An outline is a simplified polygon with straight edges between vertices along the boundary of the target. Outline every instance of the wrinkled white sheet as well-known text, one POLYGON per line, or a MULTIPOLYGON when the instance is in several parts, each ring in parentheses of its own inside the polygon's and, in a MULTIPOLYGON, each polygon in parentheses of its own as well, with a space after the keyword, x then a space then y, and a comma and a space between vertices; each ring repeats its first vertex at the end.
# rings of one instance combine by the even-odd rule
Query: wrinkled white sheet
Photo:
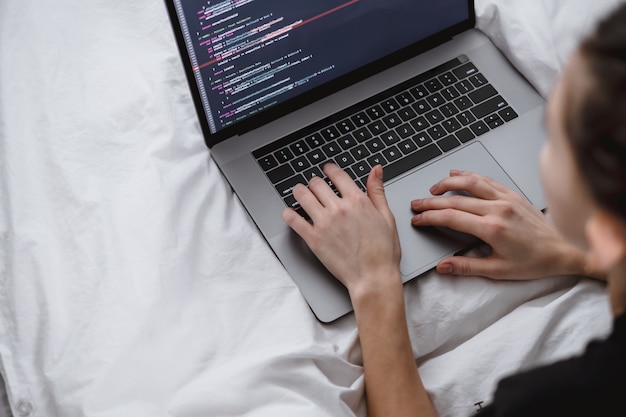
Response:
MULTIPOLYGON (((60 1, 2 0, 0 8, 0 370, 7 383, 8 402, 16 416, 110 417, 127 416, 362 416, 366 414, 360 350, 352 314, 328 326, 319 323, 246 214, 211 159, 201 135, 164 6, 158 1, 60 1)), ((590 338, 604 336, 610 329, 610 316, 602 284, 568 276, 529 282, 495 282, 479 278, 449 278, 431 274, 406 285, 409 324, 415 353, 425 384, 442 416, 469 416, 480 402, 488 402, 498 379, 504 374, 580 352, 590 338)), ((485 31, 545 96, 568 54, 598 16, 618 1, 556 0, 477 0, 478 27, 485 31)))

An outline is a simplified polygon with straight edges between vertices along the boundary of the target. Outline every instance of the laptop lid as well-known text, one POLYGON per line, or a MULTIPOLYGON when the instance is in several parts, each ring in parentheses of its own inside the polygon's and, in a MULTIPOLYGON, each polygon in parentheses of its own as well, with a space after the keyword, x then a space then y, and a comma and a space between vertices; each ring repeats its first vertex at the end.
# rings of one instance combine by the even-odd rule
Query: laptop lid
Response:
POLYGON ((417 2, 413 0, 328 0, 312 2, 289 2, 281 0, 166 0, 172 24, 181 53, 187 76, 206 143, 210 147, 230 137, 244 133, 417 54, 433 47, 474 26, 475 20, 473 0, 430 0, 417 2))

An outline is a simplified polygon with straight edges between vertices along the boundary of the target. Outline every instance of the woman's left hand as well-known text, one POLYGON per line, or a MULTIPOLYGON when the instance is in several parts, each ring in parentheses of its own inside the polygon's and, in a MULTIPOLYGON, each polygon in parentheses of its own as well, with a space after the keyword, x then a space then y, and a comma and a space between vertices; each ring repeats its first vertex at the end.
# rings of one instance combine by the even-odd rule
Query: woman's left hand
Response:
POLYGON ((351 297, 358 293, 375 291, 390 283, 394 285, 400 283, 399 265, 401 253, 398 235, 394 218, 389 208, 385 197, 382 178, 382 166, 377 166, 372 169, 367 181, 367 195, 359 189, 349 175, 334 164, 326 164, 323 170, 342 196, 337 196, 324 180, 315 177, 311 180, 308 188, 300 184, 293 188, 294 196, 311 218, 312 225, 292 209, 288 208, 283 211, 283 219, 291 228, 303 238, 310 248, 331 273, 347 287, 351 297))

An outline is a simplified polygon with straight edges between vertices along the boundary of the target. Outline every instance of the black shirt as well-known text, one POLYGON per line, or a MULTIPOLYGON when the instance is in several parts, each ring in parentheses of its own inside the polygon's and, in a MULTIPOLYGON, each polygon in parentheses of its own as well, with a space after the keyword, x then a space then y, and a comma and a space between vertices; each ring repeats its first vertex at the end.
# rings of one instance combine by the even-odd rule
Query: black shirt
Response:
POLYGON ((587 347, 583 355, 538 368, 508 377, 499 382, 492 404, 477 412, 476 417, 553 416, 626 416, 626 314, 622 314, 614 322, 611 335, 605 341, 593 341, 587 347))

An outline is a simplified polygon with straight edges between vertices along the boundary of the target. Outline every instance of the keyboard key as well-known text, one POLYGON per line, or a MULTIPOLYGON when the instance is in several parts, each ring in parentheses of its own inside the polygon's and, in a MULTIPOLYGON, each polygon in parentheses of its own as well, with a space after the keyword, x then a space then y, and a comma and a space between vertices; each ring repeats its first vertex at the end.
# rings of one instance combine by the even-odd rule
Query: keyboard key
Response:
POLYGON ((410 107, 405 107, 398 111, 398 114, 403 121, 407 121, 411 120, 417 116, 417 113, 410 107))
POLYGON ((373 136, 372 135, 369 130, 365 127, 362 127, 353 132, 352 136, 359 142, 363 142, 371 138, 373 136))
POLYGON ((425 116, 428 121, 432 124, 434 124, 438 123, 444 119, 444 118, 440 111, 436 109, 435 109, 425 114, 425 116))
POLYGON ((355 161, 353 157, 351 156, 349 152, 344 152, 336 157, 335 160, 337 163, 341 168, 345 168, 354 163, 355 161))
POLYGON ((268 177, 273 184, 276 184, 295 174, 295 172, 291 166, 287 164, 278 167, 266 173, 268 177))
POLYGON ((398 134, 393 131, 390 131, 380 136, 384 143, 388 146, 390 146, 400 141, 400 138, 398 134))
POLYGON ((415 130, 412 128, 410 124, 406 123, 396 128, 395 130, 402 139, 404 139, 414 134, 415 130))
POLYGON ((447 134, 445 130, 439 125, 437 125, 428 129, 427 131, 430 137, 436 140, 442 138, 447 134))
POLYGON ((458 109, 453 103, 447 103, 442 106, 439 107, 439 109, 444 116, 445 117, 451 117, 460 111, 458 109))
POLYGON ((311 165, 307 158, 304 156, 302 156, 295 159, 291 162, 292 167, 297 171, 302 171, 310 167, 311 165))
POLYGON ((350 119, 357 127, 361 126, 365 126, 366 124, 370 122, 370 118, 363 112, 360 112, 350 118, 350 119))
POLYGON ((453 86, 451 86, 444 88, 441 92, 442 96, 449 101, 459 97, 461 95, 460 94, 457 89, 453 86))
POLYGON ((366 142, 365 144, 369 151, 373 153, 377 152, 383 149, 385 147, 384 146, 381 140, 377 137, 366 142))
POLYGON ((377 136, 387 131, 387 129, 385 125, 382 121, 378 120, 380 121, 375 121, 371 123, 367 126, 370 132, 375 136, 377 136))
POLYGON ((402 156, 401 152, 394 146, 392 146, 382 151, 383 156, 385 157, 387 161, 392 162, 398 159, 402 156))
POLYGON ((454 103, 458 109, 463 110, 469 109, 473 104, 469 98, 465 96, 462 96, 454 100, 454 103))
POLYGON ((293 159, 294 156, 293 153, 286 148, 284 148, 277 151, 276 151, 274 155, 277 160, 279 163, 283 163, 288 162, 293 159))
POLYGON ((346 168, 343 168, 346 173, 351 177, 353 181, 356 181, 358 179, 358 175, 349 167, 344 167, 346 168))
POLYGON ((368 163, 373 167, 380 164, 381 165, 385 165, 387 162, 382 155, 383 154, 377 153, 367 158, 368 163))
POLYGON ((469 76, 469 81, 477 88, 487 84, 487 80, 486 79, 482 74, 479 73, 470 77, 469 76))
POLYGON ((316 148, 320 146, 324 143, 324 140, 321 135, 322 134, 316 133, 310 135, 305 138, 305 142, 307 143, 310 148, 316 148))
POLYGON ((432 79, 425 82, 424 85, 429 92, 433 93, 442 89, 443 87, 442 83, 437 79, 432 79))
POLYGON ((459 79, 462 79, 478 73, 478 69, 470 62, 467 63, 459 67, 452 70, 453 74, 459 79))
POLYGON ((371 120, 375 120, 385 115, 385 113, 379 105, 374 105, 366 110, 367 115, 368 115, 371 120))
POLYGON ((361 177, 368 174, 371 168, 367 162, 365 161, 360 161, 355 164, 351 167, 352 171, 359 177, 361 177))
POLYGON ((351 120, 347 119, 336 124, 337 127, 340 132, 345 134, 350 132, 354 130, 355 126, 351 120))
POLYGON ((442 96, 442 95, 438 93, 435 93, 426 98, 426 99, 429 105, 433 108, 435 108, 445 103, 445 101, 442 96))
POLYGON ((422 85, 415 87, 410 90, 411 94, 418 100, 422 99, 429 95, 429 93, 427 89, 422 85))
POLYGON ((390 129, 395 127, 402 123, 402 121, 399 116, 398 116, 394 113, 389 115, 382 118, 382 119, 386 126, 390 129))
POLYGON ((425 99, 417 101, 414 105, 413 103, 412 107, 417 113, 418 114, 423 114, 428 111, 431 110, 431 106, 429 105, 425 99))
POLYGON ((309 148, 303 140, 293 143, 290 147, 291 151, 296 155, 302 155, 306 153, 309 149, 309 148))
POLYGON ((327 157, 331 157, 341 152, 341 149, 337 143, 334 141, 322 146, 323 151, 327 157))
POLYGON ((473 90, 474 90, 474 86, 468 81, 466 80, 462 80, 455 84, 455 88, 461 93, 459 94, 466 94, 473 90))
POLYGON ((398 144, 398 146, 401 151, 404 155, 406 155, 418 149, 417 144, 416 146, 415 142, 410 139, 406 139, 398 144))
POLYGON ((299 203, 291 193, 283 198, 284 201, 287 206, 292 208, 296 210, 301 207, 299 203))
POLYGON ((384 101, 380 103, 381 107, 388 113, 392 113, 396 111, 400 108, 400 106, 396 101, 395 99, 391 98, 389 99, 384 101))
POLYGON ((332 140, 338 138, 340 135, 339 131, 334 126, 330 126, 321 130, 321 133, 323 137, 327 140, 332 140))
POLYGON ((438 77, 438 78, 441 82, 443 85, 448 86, 456 82, 457 78, 449 71, 438 77))
POLYGON ((489 128, 493 129, 503 124, 504 124, 504 122, 500 117, 500 116, 496 114, 494 114, 487 116, 484 120, 484 121, 489 127, 489 128))
POLYGON ((309 181, 313 178, 316 177, 323 178, 324 176, 321 170, 317 167, 313 167, 303 172, 303 174, 307 181, 309 181))
POLYGON ((370 153, 367 148, 363 145, 360 145, 350 150, 350 152, 354 158, 357 161, 365 158, 370 155, 370 153))
POLYGON ((387 181, 396 177, 442 154, 441 150, 435 144, 430 144, 424 148, 402 158, 386 166, 383 172, 384 181, 387 181))
POLYGON ((352 135, 348 134, 349 135, 342 136, 338 141, 338 142, 340 146, 343 150, 347 150, 357 145, 358 143, 354 138, 352 135))
POLYGON ((452 133, 458 130, 462 127, 460 123, 456 120, 456 119, 452 118, 451 119, 447 119, 442 122, 442 125, 444 128, 448 133, 452 133))
POLYGON ((258 160, 259 164, 264 171, 266 171, 270 170, 275 167, 279 165, 275 158, 271 155, 266 155, 258 160))
POLYGON ((505 122, 511 121, 519 116, 517 114, 512 108, 508 107, 507 108, 500 110, 498 113, 502 118, 505 122))
POLYGON ((469 128, 463 128, 455 133, 455 136, 463 143, 465 143, 474 138, 475 138, 475 136, 469 128))
POLYGON ((325 156, 322 151, 318 149, 319 150, 314 150, 308 153, 306 156, 311 163, 313 165, 317 165, 321 163, 325 160, 325 156))
POLYGON ((477 104, 497 94, 497 92, 492 85, 486 85, 469 93, 468 96, 475 104, 477 104))
POLYGON ((430 123, 422 116, 421 116, 416 119, 412 121, 410 123, 413 128, 418 132, 425 129, 430 126, 430 123))
POLYGON ((395 96, 395 99, 403 106, 409 105, 410 104, 415 101, 415 100, 411 94, 407 92, 403 92, 395 96))
POLYGON ((441 149, 445 152, 447 152, 457 147, 461 144, 453 135, 449 135, 442 139, 437 142, 441 149))
POLYGON ((456 116, 457 120, 463 125, 466 126, 471 123, 477 120, 471 112, 462 112, 456 116))
POLYGON ((490 130, 487 126, 483 121, 480 120, 470 125, 470 128, 475 135, 480 136, 490 130))
POLYGON ((470 109, 476 118, 481 119, 488 115, 504 108, 508 106, 507 102, 500 96, 496 96, 470 109))
POLYGON ((286 180, 277 185, 276 188, 280 195, 284 197, 292 193, 292 188, 299 183, 305 185, 307 184, 306 180, 302 174, 299 174, 286 180))
POLYGON ((421 148, 432 142, 432 140, 430 136, 429 136, 427 132, 421 132, 412 138, 415 143, 421 148))

